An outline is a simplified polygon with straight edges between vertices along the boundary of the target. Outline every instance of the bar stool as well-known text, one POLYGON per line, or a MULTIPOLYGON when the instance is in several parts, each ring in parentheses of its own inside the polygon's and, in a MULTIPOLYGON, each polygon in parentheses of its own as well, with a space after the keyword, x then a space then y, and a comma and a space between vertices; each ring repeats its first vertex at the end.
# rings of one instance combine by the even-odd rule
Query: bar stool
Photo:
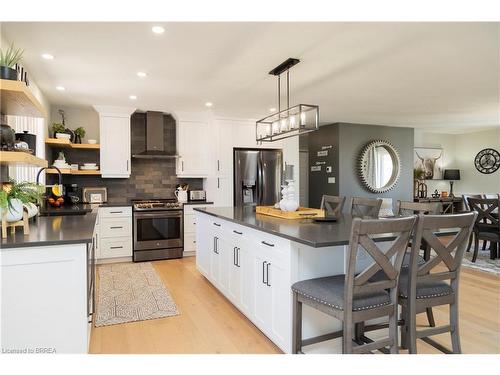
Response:
POLYGON ((327 215, 336 216, 342 213, 343 208, 345 203, 346 197, 335 196, 327 195, 323 195, 322 198, 320 208, 321 209, 326 211, 327 215))
POLYGON ((352 197, 350 203, 349 212, 352 216, 367 219, 369 218, 376 219, 379 217, 379 213, 382 203, 382 199, 374 199, 368 198, 352 197))
POLYGON ((417 353, 416 340, 419 338, 447 354, 451 351, 429 338, 430 336, 447 332, 451 334, 453 353, 461 353, 459 333, 458 308, 458 294, 460 267, 470 234, 478 213, 470 213, 451 215, 419 215, 414 238, 412 244, 408 273, 401 275, 399 282, 399 303, 402 307, 401 317, 404 321, 404 326, 401 332, 402 336, 401 341, 405 341, 410 353, 417 353), (416 314, 426 311, 427 308, 440 305, 449 305, 449 324, 442 326, 416 330, 416 314), (422 264, 418 263, 418 255, 422 239, 434 250, 436 256, 422 264), (458 229, 457 233, 451 242, 444 246, 434 233, 443 229, 458 229), (430 272, 442 262, 446 268, 444 271, 430 272), (443 280, 450 280, 449 284, 443 280))
POLYGON ((390 353, 398 353, 397 316, 397 286, 403 259, 412 230, 416 220, 416 216, 383 220, 362 220, 358 218, 353 218, 348 254, 346 274, 300 281, 292 285, 293 297, 293 353, 300 353, 303 345, 302 334, 302 304, 305 304, 342 321, 343 330, 317 338, 317 342, 342 337, 342 353, 362 353, 376 350, 387 352, 386 346, 390 347, 390 353), (389 317, 389 336, 375 341, 363 336, 365 344, 353 345, 353 328, 356 323, 385 316, 389 317), (369 236, 384 233, 396 234, 396 238, 389 250, 384 253, 369 236), (358 250, 361 246, 374 261, 360 273, 355 273, 356 267, 358 250), (369 279, 379 271, 384 273, 386 280, 373 282, 369 279))

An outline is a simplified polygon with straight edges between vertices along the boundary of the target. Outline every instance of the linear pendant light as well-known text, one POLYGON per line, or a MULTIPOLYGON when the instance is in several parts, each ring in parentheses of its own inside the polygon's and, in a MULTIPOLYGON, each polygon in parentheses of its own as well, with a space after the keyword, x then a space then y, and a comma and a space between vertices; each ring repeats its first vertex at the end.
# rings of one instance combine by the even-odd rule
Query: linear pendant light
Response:
POLYGON ((318 130, 319 126, 319 105, 300 104, 290 107, 289 98, 289 69, 300 62, 300 59, 289 58, 269 72, 269 74, 276 76, 278 83, 278 111, 256 122, 256 142, 272 142, 318 130), (281 74, 286 72, 286 108, 281 110, 281 74))

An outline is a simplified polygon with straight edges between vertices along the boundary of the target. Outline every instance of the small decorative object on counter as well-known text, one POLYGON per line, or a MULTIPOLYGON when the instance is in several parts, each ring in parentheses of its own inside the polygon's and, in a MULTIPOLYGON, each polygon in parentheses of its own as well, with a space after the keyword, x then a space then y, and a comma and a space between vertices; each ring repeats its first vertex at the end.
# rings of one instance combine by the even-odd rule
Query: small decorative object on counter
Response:
POLYGON ((70 137, 70 135, 66 134, 65 131, 65 125, 60 123, 53 123, 52 126, 52 131, 54 138, 61 139, 69 139, 70 137))
POLYGON ((287 184, 288 185, 282 185, 282 198, 279 204, 280 210, 290 212, 296 211, 299 207, 299 203, 295 198, 295 190, 293 176, 294 176, 293 165, 286 165, 285 167, 284 178, 287 184))
POLYGON ((431 194, 432 198, 439 198, 440 196, 440 194, 437 189, 436 189, 432 195, 431 194))
POLYGON ((188 191, 189 185, 185 184, 180 184, 182 185, 178 185, 178 186, 174 192, 174 194, 179 202, 180 202, 184 203, 188 201, 188 191))
POLYGON ((78 128, 74 130, 75 138, 74 144, 75 143, 81 144, 82 142, 82 140, 85 136, 86 132, 84 128, 82 127, 78 127, 78 128))
POLYGON ((54 161, 53 166, 58 168, 61 169, 70 169, 71 167, 67 162, 63 151, 60 151, 57 159, 54 161))
POLYGON ((0 78, 8 80, 18 80, 18 72, 15 67, 22 59, 24 51, 19 48, 15 48, 12 43, 6 51, 0 49, 0 78))
POLYGON ((441 197, 444 198, 448 198, 448 192, 446 191, 442 191, 441 193, 441 197))
POLYGON ((28 223, 29 213, 34 213, 31 206, 31 211, 28 209, 24 210, 24 204, 34 204, 40 202, 43 194, 43 186, 29 182, 17 182, 14 180, 10 180, 9 183, 3 184, 0 193, 0 213, 2 229, 2 238, 7 238, 7 228, 11 228, 11 233, 15 234, 15 228, 18 226, 22 226, 25 234, 29 234, 29 221, 28 223))

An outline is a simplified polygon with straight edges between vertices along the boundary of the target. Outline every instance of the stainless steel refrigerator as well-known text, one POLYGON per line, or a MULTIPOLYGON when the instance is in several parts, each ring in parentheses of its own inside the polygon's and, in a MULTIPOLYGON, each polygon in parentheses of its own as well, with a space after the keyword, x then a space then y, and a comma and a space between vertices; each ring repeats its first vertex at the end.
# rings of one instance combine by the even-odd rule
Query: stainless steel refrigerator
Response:
POLYGON ((282 177, 283 163, 282 150, 266 149, 234 149, 234 206, 259 205, 273 205, 280 200, 280 193, 282 177))

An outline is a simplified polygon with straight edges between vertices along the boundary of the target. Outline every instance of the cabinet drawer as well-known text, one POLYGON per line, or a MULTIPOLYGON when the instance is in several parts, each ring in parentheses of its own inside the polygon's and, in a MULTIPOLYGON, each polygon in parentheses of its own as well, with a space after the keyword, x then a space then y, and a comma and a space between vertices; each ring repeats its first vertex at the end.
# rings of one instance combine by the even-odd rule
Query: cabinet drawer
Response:
POLYGON ((184 218, 184 232, 187 233, 194 233, 196 230, 196 215, 190 215, 192 214, 186 215, 185 213, 184 218))
POLYGON ((100 243, 99 254, 100 252, 100 258, 108 258, 121 257, 132 256, 132 242, 131 238, 101 238, 100 243))
POLYGON ((131 218, 105 218, 100 223, 99 230, 101 238, 118 237, 132 237, 132 222, 131 218))
POLYGON ((131 217, 132 215, 132 208, 130 207, 100 207, 99 209, 99 213, 101 217, 105 218, 122 217, 131 217))
POLYGON ((196 251, 196 237, 195 233, 191 233, 184 236, 184 251, 196 251))

